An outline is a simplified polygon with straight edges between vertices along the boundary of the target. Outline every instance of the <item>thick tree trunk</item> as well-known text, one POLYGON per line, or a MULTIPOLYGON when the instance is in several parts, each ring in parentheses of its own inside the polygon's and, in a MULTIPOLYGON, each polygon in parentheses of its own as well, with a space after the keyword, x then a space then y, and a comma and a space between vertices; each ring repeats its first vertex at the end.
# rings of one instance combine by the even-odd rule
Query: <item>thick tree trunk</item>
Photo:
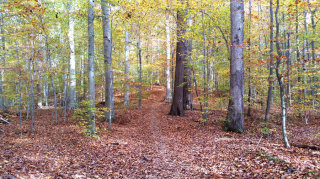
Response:
POLYGON ((112 120, 115 120, 114 100, 113 89, 113 77, 112 70, 113 72, 112 65, 112 31, 111 27, 110 18, 109 1, 103 0, 101 2, 102 11, 103 15, 103 29, 104 49, 104 55, 105 75, 105 83, 106 81, 105 88, 105 106, 110 109, 106 112, 105 116, 107 121, 112 120), (111 115, 111 119, 110 118, 111 115))
POLYGON ((69 30, 68 34, 70 51, 70 62, 69 60, 70 66, 70 85, 68 105, 68 109, 73 109, 75 108, 76 98, 76 61, 75 50, 74 29, 75 21, 73 17, 74 8, 74 4, 72 2, 70 3, 69 4, 69 30))
MULTIPOLYGON (((187 47, 186 40, 184 36, 186 32, 187 23, 186 16, 187 12, 185 8, 179 8, 177 11, 177 38, 176 61, 176 68, 175 73, 174 90, 173 99, 170 112, 169 111, 169 115, 182 116, 185 114, 183 104, 183 96, 184 74, 184 64, 186 60, 187 47)), ((182 5, 185 5, 185 0, 180 0, 182 5)))
POLYGON ((170 33, 170 23, 169 14, 170 13, 166 12, 166 55, 167 59, 166 64, 166 101, 172 101, 171 86, 170 68, 171 53, 171 49, 170 44, 171 46, 170 33))
POLYGON ((273 34, 273 2, 274 1, 270 0, 270 62, 269 67, 270 69, 268 81, 269 83, 268 92, 267 103, 265 117, 265 121, 269 121, 270 109, 273 97, 273 77, 273 47, 274 49, 273 41, 274 39, 273 34))
POLYGON ((230 0, 231 24, 231 50, 230 73, 230 97, 229 102, 227 119, 224 125, 224 130, 237 132, 242 133, 245 131, 244 125, 244 101, 243 97, 244 93, 244 75, 243 52, 244 27, 244 0, 230 0))
POLYGON ((89 43, 88 54, 89 61, 88 64, 88 85, 89 83, 88 91, 89 107, 89 111, 88 124, 87 122, 88 127, 88 131, 89 135, 96 135, 95 114, 94 110, 95 108, 95 80, 94 73, 95 69, 94 54, 94 0, 89 0, 88 17, 88 34, 89 40, 88 45, 89 43))
POLYGON ((125 32, 125 77, 126 81, 125 86, 124 101, 124 105, 129 105, 129 67, 130 63, 129 62, 130 46, 129 47, 130 39, 130 33, 127 29, 125 32))

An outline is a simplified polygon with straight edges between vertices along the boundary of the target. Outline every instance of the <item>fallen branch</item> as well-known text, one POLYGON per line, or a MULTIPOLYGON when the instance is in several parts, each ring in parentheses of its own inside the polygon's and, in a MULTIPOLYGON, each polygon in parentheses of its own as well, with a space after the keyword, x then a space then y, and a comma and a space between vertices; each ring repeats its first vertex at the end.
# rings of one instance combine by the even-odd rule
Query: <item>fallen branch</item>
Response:
POLYGON ((256 146, 255 150, 257 150, 258 146, 260 143, 263 136, 261 136, 256 146))
POLYGON ((0 122, 5 124, 9 124, 10 122, 2 118, 0 118, 0 122))
POLYGON ((295 147, 307 149, 315 150, 320 151, 320 147, 319 146, 305 145, 292 145, 295 147))

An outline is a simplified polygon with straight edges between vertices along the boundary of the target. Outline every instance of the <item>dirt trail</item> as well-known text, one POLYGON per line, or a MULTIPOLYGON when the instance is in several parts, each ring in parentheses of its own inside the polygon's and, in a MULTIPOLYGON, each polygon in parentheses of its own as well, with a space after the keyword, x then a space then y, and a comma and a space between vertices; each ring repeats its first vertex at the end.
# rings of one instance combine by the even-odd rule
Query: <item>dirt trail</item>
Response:
MULTIPOLYGON (((0 174, 12 174, 19 178, 163 178, 279 178, 284 177, 299 178, 308 172, 313 172, 311 176, 317 176, 316 171, 320 171, 320 154, 311 150, 293 148, 285 149, 281 142, 281 133, 275 132, 272 137, 265 138, 257 145, 260 137, 251 131, 243 135, 223 132, 215 119, 222 118, 225 114, 220 111, 212 111, 206 126, 201 125, 198 120, 201 116, 200 111, 187 111, 185 117, 176 117, 167 115, 171 104, 164 102, 165 96, 165 87, 155 86, 147 99, 143 99, 141 110, 137 109, 135 104, 129 107, 118 108, 119 121, 123 119, 128 121, 124 123, 113 123, 111 133, 106 129, 108 125, 104 122, 97 122, 99 138, 91 138, 86 136, 81 131, 85 127, 79 126, 78 122, 69 115, 67 123, 54 124, 54 119, 51 110, 38 111, 35 121, 35 134, 28 133, 30 121, 24 121, 23 125, 25 133, 23 138, 19 138, 19 118, 12 120, 12 124, 3 126, 4 132, 1 137, 0 144, 0 174)), ((320 128, 313 127, 308 133, 309 137, 320 128)))
POLYGON ((166 125, 162 125, 168 120, 165 115, 167 112, 168 104, 164 102, 165 96, 163 92, 163 87, 153 87, 153 90, 151 94, 148 99, 144 100, 143 106, 142 113, 145 114, 141 121, 138 122, 145 125, 140 126, 140 131, 147 129, 150 134, 146 137, 144 132, 141 137, 147 142, 150 141, 150 146, 154 151, 152 155, 144 156, 144 160, 151 161, 156 168, 160 172, 154 172, 147 176, 149 177, 159 177, 161 171, 164 175, 160 175, 163 177, 178 177, 177 173, 171 170, 177 165, 176 160, 172 159, 176 157, 172 151, 169 146, 170 144, 168 133, 166 133, 166 125))

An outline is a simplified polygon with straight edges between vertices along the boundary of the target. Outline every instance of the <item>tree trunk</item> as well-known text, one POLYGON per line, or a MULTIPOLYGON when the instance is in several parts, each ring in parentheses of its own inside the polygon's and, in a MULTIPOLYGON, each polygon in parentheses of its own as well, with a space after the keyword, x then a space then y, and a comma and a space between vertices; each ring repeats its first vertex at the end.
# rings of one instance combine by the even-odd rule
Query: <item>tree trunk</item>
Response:
POLYGON ((88 84, 89 82, 88 91, 89 107, 89 111, 88 124, 87 122, 88 128, 88 134, 91 135, 96 135, 95 116, 95 82, 94 73, 95 69, 94 54, 94 0, 89 0, 88 17, 88 34, 89 40, 88 45, 89 43, 88 52, 88 60, 89 58, 88 67, 88 84))
POLYGON ((280 91, 281 108, 282 114, 282 124, 283 140, 286 148, 290 147, 287 137, 286 130, 286 110, 285 97, 284 90, 283 77, 281 73, 280 75, 280 66, 281 62, 282 54, 280 47, 279 36, 279 23, 278 19, 279 5, 279 0, 277 0, 277 5, 275 14, 276 24, 276 43, 278 58, 277 56, 276 73, 279 85, 280 91))
POLYGON ((203 58, 202 62, 203 76, 203 85, 204 91, 203 95, 204 103, 204 110, 202 112, 202 118, 205 123, 207 121, 208 113, 208 100, 207 95, 208 91, 207 74, 206 76, 207 72, 206 64, 207 58, 206 41, 207 41, 206 37, 205 28, 204 17, 204 13, 202 10, 202 31, 203 49, 203 58))
POLYGON ((125 86, 124 101, 124 105, 129 105, 129 68, 130 62, 129 64, 130 47, 129 45, 130 41, 130 33, 127 29, 125 32, 125 77, 126 81, 125 86))
POLYGON ((138 45, 138 64, 139 62, 138 66, 139 70, 138 68, 139 72, 138 70, 139 74, 139 84, 138 88, 139 94, 139 101, 138 108, 141 109, 142 107, 142 56, 141 56, 142 54, 140 38, 140 24, 139 26, 139 36, 137 47, 138 45))
POLYGON ((248 47, 249 55, 248 59, 249 57, 248 74, 248 107, 247 116, 251 116, 251 102, 252 94, 251 77, 251 69, 250 65, 251 57, 251 21, 252 23, 251 19, 252 13, 251 8, 252 10, 251 0, 249 0, 249 34, 248 47))
MULTIPOLYGON (((51 74, 52 89, 53 91, 54 99, 55 115, 55 122, 57 125, 58 121, 57 106, 56 92, 54 80, 53 76, 55 75, 51 74)), ((48 35, 45 31, 46 48, 46 52, 47 58, 49 62, 50 70, 52 70, 52 65, 50 52, 49 47, 48 39, 48 35)))
MULTIPOLYGON (((184 37, 185 33, 186 33, 187 21, 186 19, 187 11, 185 8, 180 7, 177 11, 177 35, 176 64, 175 77, 174 86, 174 90, 173 99, 170 112, 169 111, 169 115, 180 116, 184 116, 183 98, 184 68, 184 64, 186 60, 187 47, 186 40, 184 37)), ((180 0, 182 6, 185 6, 185 0, 180 0)))
POLYGON ((290 67, 291 63, 290 56, 290 34, 288 31, 287 36, 287 50, 286 54, 287 62, 287 84, 288 82, 287 87, 287 103, 290 107, 291 103, 291 88, 290 73, 290 67))
POLYGON ((76 98, 76 63, 75 48, 74 31, 75 21, 73 17, 74 8, 74 4, 72 3, 73 2, 69 3, 69 33, 68 33, 70 52, 70 85, 68 105, 68 110, 73 109, 75 108, 76 98))
POLYGON ((32 69, 31 84, 30 93, 31 103, 29 109, 30 107, 31 113, 31 133, 35 132, 34 131, 34 79, 35 75, 34 62, 32 58, 30 63, 32 63, 32 69))
MULTIPOLYGON (((298 8, 299 4, 299 0, 296 0, 296 29, 296 53, 297 57, 296 58, 299 65, 298 68, 298 85, 302 85, 300 84, 301 80, 301 67, 300 69, 301 62, 300 58, 299 43, 299 12, 298 8)), ((301 90, 298 90, 298 103, 301 103, 301 90)), ((301 112, 300 111, 299 116, 301 116, 301 112)))
POLYGON ((109 1, 103 0, 101 2, 102 11, 103 15, 103 29, 104 49, 104 55, 105 75, 105 83, 106 81, 105 88, 105 107, 109 108, 108 112, 105 113, 106 121, 112 120, 115 120, 114 99, 113 90, 113 77, 112 70, 113 72, 112 65, 112 31, 111 27, 110 18, 109 1), (111 115, 111 120, 110 118, 111 115))
POLYGON ((224 125, 224 130, 237 132, 242 133, 245 131, 244 125, 244 101, 243 97, 244 93, 244 74, 243 53, 244 25, 244 0, 230 0, 231 24, 231 50, 230 73, 230 97, 229 102, 227 119, 224 125))
POLYGON ((171 46, 170 33, 170 25, 169 12, 166 12, 166 55, 167 59, 166 64, 166 101, 172 101, 171 86, 170 68, 171 53, 171 49, 170 44, 171 46))
MULTIPOLYGON (((184 65, 184 76, 183 95, 183 102, 184 110, 192 110, 193 106, 192 105, 192 93, 191 89, 192 85, 191 74, 191 70, 190 66, 191 62, 192 44, 192 41, 190 37, 187 37, 186 42, 186 53, 184 65)), ((191 30, 192 23, 191 14, 190 16, 188 12, 189 10, 188 8, 186 16, 188 16, 188 27, 187 32, 189 33, 191 30)))
MULTIPOLYGON (((5 51, 6 50, 5 43, 4 30, 3 28, 4 24, 3 13, 1 13, 0 20, 0 34, 4 35, 2 36, 1 37, 1 46, 2 56, 1 54, 2 60, 2 64, 3 68, 1 70, 0 94, 0 109, 4 110, 2 111, 7 111, 5 93, 5 91, 3 83, 5 80, 4 76, 5 74, 5 68, 6 64, 5 51)), ((3 3, 1 0, 0 2, 3 3)))
POLYGON ((268 121, 269 119, 271 103, 272 103, 273 89, 273 39, 274 41, 273 32, 273 2, 274 1, 270 0, 270 60, 269 69, 270 71, 268 80, 269 84, 268 92, 267 103, 265 117, 265 121, 268 121))

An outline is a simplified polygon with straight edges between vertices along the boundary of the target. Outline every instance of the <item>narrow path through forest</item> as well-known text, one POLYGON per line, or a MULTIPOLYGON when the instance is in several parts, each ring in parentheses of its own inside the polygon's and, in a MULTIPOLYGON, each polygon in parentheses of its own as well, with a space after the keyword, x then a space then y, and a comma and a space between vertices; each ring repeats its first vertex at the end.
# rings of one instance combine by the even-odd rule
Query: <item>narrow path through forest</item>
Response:
MULTIPOLYGON (((311 150, 292 147, 288 149, 284 148, 281 139, 281 124, 274 124, 271 134, 263 136, 260 142, 261 133, 256 121, 246 121, 248 131, 244 134, 229 133, 222 131, 218 119, 225 117, 224 111, 214 110, 210 111, 209 120, 205 126, 198 122, 201 115, 200 111, 187 111, 186 117, 169 116, 170 103, 165 102, 165 87, 155 86, 151 91, 149 96, 143 100, 143 108, 139 110, 135 105, 117 108, 118 121, 112 125, 112 132, 106 131, 107 125, 104 121, 97 123, 99 138, 86 137, 81 130, 85 128, 79 125, 76 119, 72 118, 71 113, 68 117, 67 123, 63 123, 61 117, 58 125, 54 124, 54 116, 50 110, 38 110, 35 119, 35 134, 29 132, 30 121, 23 121, 24 138, 19 138, 19 118, 11 120, 11 124, 3 126, 3 131, 0 135, 0 174, 11 174, 19 178, 104 178, 108 177, 121 178, 197 178, 205 177, 210 178, 218 177, 223 178, 236 178, 240 177, 249 178, 300 177, 304 175, 317 176, 320 169, 320 152, 311 150)), ((317 123, 314 128, 310 127, 308 131, 301 132, 304 126, 294 125, 289 125, 290 136, 291 141, 308 140, 314 144, 318 139, 312 134, 318 131, 317 123), (293 135, 301 137, 292 138, 293 135)))

